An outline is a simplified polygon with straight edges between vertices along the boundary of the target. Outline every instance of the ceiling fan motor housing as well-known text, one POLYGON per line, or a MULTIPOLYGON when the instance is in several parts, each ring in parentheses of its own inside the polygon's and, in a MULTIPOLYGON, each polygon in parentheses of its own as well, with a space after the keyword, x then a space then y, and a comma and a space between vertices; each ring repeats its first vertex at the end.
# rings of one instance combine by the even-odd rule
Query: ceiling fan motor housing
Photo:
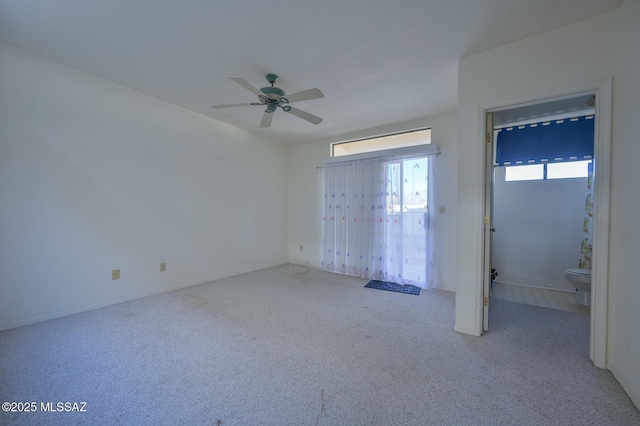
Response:
POLYGON ((273 99, 277 99, 285 95, 285 92, 281 89, 280 88, 271 86, 272 87, 264 87, 260 89, 260 91, 266 94, 269 98, 273 99))
POLYGON ((276 74, 268 73, 266 76, 267 81, 273 86, 275 83, 279 78, 276 74))

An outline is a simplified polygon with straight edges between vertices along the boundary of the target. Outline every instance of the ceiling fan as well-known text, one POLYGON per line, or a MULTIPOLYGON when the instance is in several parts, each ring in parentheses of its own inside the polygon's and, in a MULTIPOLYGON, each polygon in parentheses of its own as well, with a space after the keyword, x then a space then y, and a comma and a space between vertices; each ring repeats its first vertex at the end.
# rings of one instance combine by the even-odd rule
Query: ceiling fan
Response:
POLYGON ((280 107, 282 110, 316 125, 322 122, 323 119, 304 111, 290 106, 290 103, 320 98, 324 97, 323 93, 317 88, 302 91, 287 95, 284 90, 274 86, 279 77, 274 74, 267 74, 266 79, 272 85, 258 89, 242 78, 236 77, 230 77, 230 79, 258 96, 259 102, 234 104, 214 105, 210 108, 225 108, 245 106, 266 106, 260 125, 261 128, 265 128, 270 127, 273 117, 273 113, 280 107))

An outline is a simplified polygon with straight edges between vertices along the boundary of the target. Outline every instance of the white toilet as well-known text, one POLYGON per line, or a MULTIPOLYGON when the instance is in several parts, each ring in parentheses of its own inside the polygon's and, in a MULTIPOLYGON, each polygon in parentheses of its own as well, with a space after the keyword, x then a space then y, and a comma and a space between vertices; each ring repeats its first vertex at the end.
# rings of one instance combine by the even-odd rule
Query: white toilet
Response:
POLYGON ((583 269, 570 269, 565 271, 565 278, 572 283, 573 286, 577 289, 575 299, 576 297, 576 303, 586 306, 591 306, 591 270, 583 269))

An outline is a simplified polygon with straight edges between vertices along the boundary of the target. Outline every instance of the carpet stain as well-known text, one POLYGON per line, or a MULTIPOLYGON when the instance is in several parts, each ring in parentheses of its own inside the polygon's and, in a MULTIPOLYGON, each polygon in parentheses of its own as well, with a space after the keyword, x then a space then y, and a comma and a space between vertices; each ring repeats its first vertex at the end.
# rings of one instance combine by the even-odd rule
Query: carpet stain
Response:
POLYGON ((309 280, 307 275, 309 274, 305 273, 294 274, 294 279, 295 279, 299 282, 306 282, 309 280))
POLYGON ((209 303, 209 298, 203 295, 195 293, 196 294, 189 294, 183 295, 184 300, 190 305, 194 308, 200 308, 208 305, 209 303))
POLYGON ((309 280, 309 268, 305 266, 299 265, 288 265, 283 268, 283 272, 289 275, 293 276, 294 279, 299 282, 305 282, 309 280))
POLYGON ((320 412, 317 417, 315 425, 318 426, 319 421, 321 416, 324 414, 326 409, 324 395, 324 389, 321 389, 320 398, 320 412))

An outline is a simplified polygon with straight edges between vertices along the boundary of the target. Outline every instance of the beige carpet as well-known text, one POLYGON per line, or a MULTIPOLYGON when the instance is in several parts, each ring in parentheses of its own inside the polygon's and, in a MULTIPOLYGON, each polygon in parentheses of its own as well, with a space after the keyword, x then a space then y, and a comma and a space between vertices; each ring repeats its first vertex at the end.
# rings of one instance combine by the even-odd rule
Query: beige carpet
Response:
POLYGON ((0 333, 0 401, 37 402, 37 413, 0 413, 0 424, 173 425, 423 425, 428 424, 473 425, 623 425, 640 424, 640 414, 609 372, 593 367, 588 358, 589 316, 502 301, 493 301, 490 333, 480 338, 454 333, 454 293, 426 289, 416 296, 364 288, 365 280, 287 265, 6 331, 0 333), (40 412, 41 402, 86 402, 85 412, 40 412))

